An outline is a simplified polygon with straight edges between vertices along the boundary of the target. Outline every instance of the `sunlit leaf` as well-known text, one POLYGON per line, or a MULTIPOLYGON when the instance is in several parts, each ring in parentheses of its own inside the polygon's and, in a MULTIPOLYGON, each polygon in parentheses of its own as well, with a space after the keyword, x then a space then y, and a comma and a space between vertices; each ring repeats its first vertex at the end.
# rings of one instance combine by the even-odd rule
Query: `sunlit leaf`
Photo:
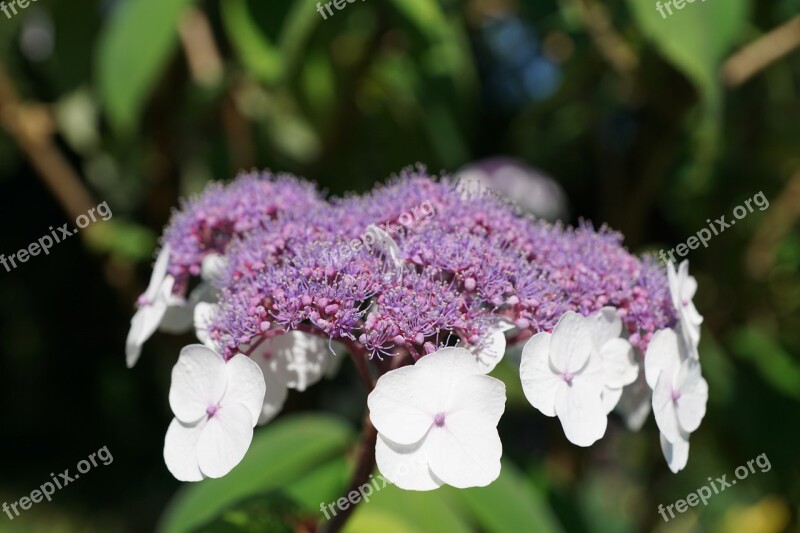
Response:
POLYGON ((510 533, 522 531, 534 531, 538 533, 560 532, 562 529, 541 493, 526 480, 513 464, 504 461, 500 477, 489 486, 462 490, 448 488, 444 489, 457 501, 464 505, 480 524, 481 530, 493 533, 510 533))
POLYGON ((739 330, 735 333, 731 343, 732 351, 743 359, 749 360, 756 368, 760 372, 761 376, 777 390, 794 399, 800 400, 800 365, 773 337, 758 329, 751 327, 739 330))
POLYGON ((227 35, 234 47, 240 59, 249 72, 261 81, 268 84, 272 84, 278 81, 283 71, 283 65, 280 53, 254 21, 249 12, 246 0, 226 0, 220 4, 222 19, 227 35))
POLYGON ((177 43, 179 17, 184 7, 192 4, 194 0, 130 0, 120 4, 108 25, 101 34, 96 52, 97 84, 100 98, 113 125, 123 131, 133 128, 149 95, 170 57, 177 43))
POLYGON ((199 483, 185 486, 170 505, 159 526, 159 531, 166 533, 186 532, 208 522, 236 503, 258 494, 265 494, 288 485, 319 466, 344 453, 344 449, 352 443, 354 438, 353 431, 347 423, 331 415, 311 414, 282 419, 256 432, 256 436, 244 460, 228 475, 219 479, 209 479, 199 483))

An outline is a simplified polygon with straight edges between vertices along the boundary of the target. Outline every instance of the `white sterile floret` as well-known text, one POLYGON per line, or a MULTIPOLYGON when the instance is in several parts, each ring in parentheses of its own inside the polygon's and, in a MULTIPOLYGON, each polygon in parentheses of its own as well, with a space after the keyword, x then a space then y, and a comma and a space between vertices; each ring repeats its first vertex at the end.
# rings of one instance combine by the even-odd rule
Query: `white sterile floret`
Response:
POLYGON ((685 260, 679 265, 677 273, 672 262, 668 262, 667 269, 669 287, 672 301, 678 315, 681 333, 685 339, 690 355, 696 359, 698 358, 697 348, 700 340, 700 329, 703 319, 694 305, 693 301, 697 288, 697 283, 695 278, 689 275, 689 260, 685 260))
POLYGON ((201 277, 204 282, 217 286, 221 283, 225 270, 227 267, 227 261, 224 255, 212 253, 205 256, 202 261, 201 266, 201 277))
POLYGON ((367 234, 372 233, 375 239, 374 244, 376 249, 382 253, 386 258, 390 260, 395 268, 401 268, 403 263, 401 256, 401 252, 399 247, 395 240, 386 231, 375 225, 370 225, 367 229, 367 234))
POLYGON ((705 414, 708 395, 708 384, 702 376, 700 364, 691 354, 683 339, 669 328, 656 332, 649 344, 645 358, 645 372, 648 385, 653 388, 652 406, 656 421, 661 433, 662 450, 671 470, 676 473, 684 468, 688 460, 690 434, 698 428, 705 414))
POLYGON ((259 365, 241 353, 226 362, 216 353, 203 345, 192 345, 184 348, 172 372, 172 382, 169 395, 170 406, 175 416, 167 431, 164 449, 165 463, 172 474, 180 481, 199 481, 205 478, 217 478, 226 475, 242 460, 252 440, 254 427, 259 417, 265 393, 265 383, 259 365))
POLYGON ((219 304, 203 302, 198 302, 194 309, 194 324, 196 336, 200 342, 211 349, 218 352, 220 351, 216 341, 210 337, 209 329, 215 316, 219 309, 219 304))
POLYGON ((267 391, 260 414, 258 424, 263 425, 279 413, 287 397, 288 389, 294 389, 302 392, 308 387, 318 382, 325 374, 334 356, 330 353, 327 341, 321 337, 298 331, 292 331, 262 341, 252 354, 253 360, 260 366, 267 384, 267 391))
POLYGON ((622 326, 615 309, 605 308, 590 317, 584 317, 572 311, 563 314, 552 333, 540 332, 530 339, 523 349, 520 371, 524 393, 531 404, 545 415, 558 417, 569 441, 580 446, 590 446, 604 435, 607 425, 607 415, 616 405, 624 386, 634 381, 638 372, 630 344, 619 336, 622 326))
POLYGON ((177 332, 186 330, 191 324, 181 313, 173 313, 174 309, 185 305, 185 300, 172 294, 172 290, 175 282, 174 278, 167 273, 170 249, 167 244, 160 252, 154 266, 153 272, 147 289, 140 297, 138 303, 138 309, 131 321, 131 325, 126 342, 126 361, 129 368, 135 365, 141 353, 142 346, 155 332, 160 327, 165 330, 177 332))
POLYGON ((650 414, 651 408, 651 401, 652 391, 647 385, 644 379, 644 370, 642 369, 636 380, 631 384, 624 387, 622 395, 616 408, 617 412, 621 415, 628 429, 632 431, 639 431, 642 427, 650 414))
POLYGON ((639 367, 635 360, 633 347, 628 341, 620 337, 623 330, 623 323, 614 307, 605 307, 588 317, 591 325, 590 336, 593 348, 593 353, 598 355, 602 363, 605 376, 604 380, 603 403, 606 413, 610 413, 618 403, 622 395, 624 387, 634 382, 639 374, 639 367))
POLYGON ((515 327, 514 324, 504 319, 498 319, 489 329, 483 339, 476 345, 465 346, 474 356, 484 374, 492 372, 497 365, 504 357, 507 345, 505 333, 515 327))
POLYGON ((408 490, 433 490, 445 484, 460 488, 486 486, 499 477, 502 446, 496 427, 505 408, 505 385, 500 381, 484 374, 472 354, 464 348, 448 347, 424 356, 413 365, 391 371, 380 377, 368 400, 371 421, 377 430, 376 463, 382 475, 400 488, 408 490))

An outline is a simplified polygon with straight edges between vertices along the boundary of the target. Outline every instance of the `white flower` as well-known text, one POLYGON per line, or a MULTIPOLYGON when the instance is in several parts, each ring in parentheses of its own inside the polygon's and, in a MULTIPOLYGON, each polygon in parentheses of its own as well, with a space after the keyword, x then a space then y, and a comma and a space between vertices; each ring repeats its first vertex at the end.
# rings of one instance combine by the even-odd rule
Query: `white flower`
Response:
POLYGON ((391 371, 380 377, 368 400, 371 421, 379 432, 376 447, 376 461, 381 474, 399 487, 408 490, 431 490, 446 484, 459 488, 486 486, 499 477, 502 446, 496 427, 505 407, 505 385, 500 381, 484 374, 472 354, 464 348, 448 347, 422 357, 416 364, 391 371))
POLYGON ((515 327, 514 324, 504 319, 500 319, 491 327, 484 337, 477 345, 465 346, 474 356, 484 374, 492 372, 499 362, 503 359, 506 349, 506 340, 505 333, 515 327))
POLYGON ((192 345, 184 348, 172 372, 172 382, 169 395, 170 406, 175 416, 167 431, 164 449, 165 463, 172 474, 180 481, 199 481, 207 477, 216 478, 224 476, 241 461, 250 445, 265 393, 265 384, 260 368, 249 358, 240 354, 226 362, 216 353, 204 346, 192 345))
POLYGON ((607 415, 615 406, 625 385, 636 379, 637 367, 633 360, 633 349, 626 340, 619 338, 622 326, 616 311, 611 308, 605 308, 590 317, 584 317, 571 311, 563 314, 552 333, 540 332, 530 339, 523 349, 520 371, 524 393, 531 404, 548 417, 558 416, 568 441, 580 446, 590 446, 604 435, 607 425, 607 415))
POLYGON ((138 301, 138 309, 131 321, 131 325, 126 343, 126 357, 127 367, 132 368, 136 363, 141 353, 142 346, 160 326, 164 330, 177 332, 182 331, 189 327, 191 323, 179 312, 173 312, 177 308, 181 307, 186 304, 183 299, 172 294, 172 290, 175 282, 174 278, 167 274, 170 250, 169 245, 165 245, 160 252, 155 264, 148 288, 138 301))
POLYGON ((220 254, 213 253, 205 256, 202 261, 201 266, 201 277, 204 282, 214 285, 219 285, 222 279, 225 270, 227 266, 227 261, 224 256, 220 254))
POLYGON ((298 331, 292 331, 262 341, 252 355, 253 360, 260 366, 267 384, 267 391, 258 421, 259 425, 263 425, 279 413, 287 397, 289 387, 302 392, 308 387, 318 382, 325 374, 334 356, 329 352, 327 340, 317 336, 298 331))
POLYGON ((376 225, 370 225, 367 229, 367 233, 373 233, 375 241, 375 246, 386 258, 390 260, 395 268, 401 268, 403 263, 399 247, 394 239, 385 231, 376 225))
POLYGON ((650 414, 651 408, 651 390, 644 380, 643 369, 641 375, 631 384, 624 387, 622 395, 616 409, 621 416, 629 430, 634 431, 639 431, 642 427, 650 414))
POLYGON ((696 359, 698 358, 697 348, 700 340, 700 329, 703 319, 692 301, 697 289, 696 279, 688 274, 689 263, 687 259, 680 264, 677 273, 672 262, 668 262, 667 269, 669 287, 673 303, 678 315, 680 326, 680 330, 685 339, 690 354, 696 359))
POLYGON ((599 356, 604 372, 603 405, 607 414, 611 412, 618 403, 622 395, 624 387, 634 382, 639 374, 639 367, 635 360, 633 347, 628 341, 620 337, 623 330, 623 323, 614 307, 605 307, 588 317, 591 325, 590 336, 593 348, 593 354, 599 356))
POLYGON ((218 280, 225 265, 225 259, 219 254, 210 254, 204 258, 201 269, 202 282, 190 293, 188 301, 171 293, 175 282, 173 277, 167 274, 170 249, 166 244, 159 254, 155 264, 149 285, 146 291, 139 299, 139 308, 132 320, 126 346, 126 356, 129 369, 135 365, 141 353, 141 347, 157 329, 168 333, 179 334, 190 330, 196 320, 195 313, 197 305, 203 303, 215 303, 218 299, 218 290, 209 282, 218 280))
POLYGON ((653 389, 653 410, 657 424, 661 432, 661 440, 662 450, 671 470, 676 473, 684 468, 688 460, 689 444, 689 435, 698 428, 705 414, 708 395, 708 384, 702 376, 699 362, 691 355, 691 351, 674 331, 669 328, 656 332, 649 344, 645 359, 645 373, 648 385, 653 389))
POLYGON ((195 305, 194 312, 194 324, 196 336, 201 343, 218 353, 220 350, 215 340, 210 337, 209 329, 214 318, 219 309, 219 304, 204 302, 199 302, 195 305))

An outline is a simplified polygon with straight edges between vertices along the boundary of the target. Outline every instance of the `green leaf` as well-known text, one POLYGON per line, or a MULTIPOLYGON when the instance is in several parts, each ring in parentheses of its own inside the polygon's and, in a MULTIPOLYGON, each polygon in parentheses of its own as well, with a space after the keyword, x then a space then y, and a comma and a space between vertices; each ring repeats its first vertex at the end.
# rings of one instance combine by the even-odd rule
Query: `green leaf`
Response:
POLYGON ((226 33, 243 64, 251 74, 261 81, 267 84, 274 84, 280 80, 283 70, 283 65, 279 51, 253 20, 245 0, 226 0, 221 3, 221 14, 226 33))
POLYGON ((221 479, 209 479, 196 484, 185 486, 171 503, 160 523, 158 530, 164 533, 175 533, 192 531, 218 517, 227 509, 242 501, 259 494, 265 494, 286 486, 334 458, 343 454, 345 449, 354 442, 355 437, 352 429, 347 423, 336 417, 320 414, 284 418, 257 432, 246 458, 230 473, 221 479))
POLYGON ((90 226, 85 233, 87 246, 96 253, 111 253, 131 261, 149 260, 157 243, 157 238, 151 229, 122 219, 113 219, 90 226))
POLYGON ((101 34, 96 56, 97 84, 101 100, 113 125, 121 131, 129 131, 134 127, 144 105, 159 76, 169 60, 177 41, 178 23, 181 11, 195 0, 130 0, 121 4, 108 25, 101 34))
MULTIPOLYGON (((741 34, 747 22, 748 0, 733 0, 685 3, 683 8, 678 11, 671 3, 673 14, 669 15, 665 8, 666 19, 659 13, 654 0, 627 0, 630 7, 640 28, 647 38, 652 40, 662 55, 694 83, 705 99, 713 101, 717 100, 722 92, 718 77, 718 70, 724 58, 741 34)), ((661 2, 662 6, 667 2, 661 2)))
POLYGON ((756 368, 765 380, 777 390, 791 398, 800 401, 800 364, 777 342, 768 334, 761 330, 754 327, 747 327, 736 332, 730 344, 733 352, 742 359, 749 360, 756 368))
POLYGON ((306 510, 315 513, 319 513, 319 507, 321 502, 331 502, 338 498, 348 484, 353 469, 342 455, 320 466, 284 489, 284 494, 306 510))
POLYGON ((415 533, 423 533, 431 531, 445 531, 449 533, 468 532, 472 531, 464 516, 445 496, 441 489, 428 492, 406 491, 391 485, 384 487, 382 481, 374 481, 380 490, 374 492, 369 501, 360 502, 357 509, 344 528, 345 533, 371 533, 377 531, 383 531, 415 533))
POLYGON ((719 154, 723 109, 723 91, 719 78, 719 69, 724 59, 745 29, 749 4, 748 0, 703 1, 685 2, 682 9, 677 9, 674 2, 663 0, 657 5, 663 6, 664 16, 659 12, 655 0, 626 0, 641 31, 657 48, 661 55, 688 78, 696 88, 704 105, 694 119, 695 159, 685 172, 684 181, 687 187, 696 191, 707 187, 712 164, 719 154), (667 2, 671 6, 672 14, 666 8, 667 2))
POLYGON ((534 531, 538 533, 560 532, 562 529, 541 493, 525 479, 512 463, 504 461, 500 477, 487 487, 474 488, 461 490, 448 487, 444 490, 456 500, 466 507, 476 518, 480 525, 480 530, 492 533, 515 533, 521 531, 534 531))

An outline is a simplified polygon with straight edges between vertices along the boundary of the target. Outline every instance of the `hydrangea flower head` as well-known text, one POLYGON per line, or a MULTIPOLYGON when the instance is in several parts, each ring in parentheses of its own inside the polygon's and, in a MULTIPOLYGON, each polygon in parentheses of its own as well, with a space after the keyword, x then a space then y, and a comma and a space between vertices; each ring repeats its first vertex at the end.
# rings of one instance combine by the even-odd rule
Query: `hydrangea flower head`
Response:
POLYGON ((194 480, 222 475, 242 459, 256 423, 266 423, 280 412, 289 390, 302 391, 318 382, 345 351, 354 359, 368 391, 369 416, 378 433, 376 456, 381 473, 404 489, 429 490, 446 484, 458 487, 485 486, 499 475, 502 448, 496 428, 505 404, 504 384, 488 375, 501 363, 508 344, 525 342, 520 373, 526 397, 542 414, 558 417, 569 441, 587 447, 604 435, 611 409, 646 414, 652 400, 669 464, 674 471, 688 453, 688 434, 698 428, 703 392, 699 366, 684 365, 685 346, 696 348, 698 318, 685 300, 693 295, 694 285, 684 267, 674 276, 648 258, 630 254, 618 233, 583 222, 576 228, 538 221, 494 195, 465 193, 456 179, 430 177, 421 166, 405 170, 365 195, 324 199, 312 185, 296 178, 253 173, 241 176, 227 186, 213 185, 173 214, 151 284, 132 325, 130 343, 136 352, 173 308, 186 311, 202 344, 185 349, 176 366, 170 400, 176 418, 168 432, 165 459, 176 478, 194 480), (674 331, 690 340, 689 345, 672 342, 674 331))

